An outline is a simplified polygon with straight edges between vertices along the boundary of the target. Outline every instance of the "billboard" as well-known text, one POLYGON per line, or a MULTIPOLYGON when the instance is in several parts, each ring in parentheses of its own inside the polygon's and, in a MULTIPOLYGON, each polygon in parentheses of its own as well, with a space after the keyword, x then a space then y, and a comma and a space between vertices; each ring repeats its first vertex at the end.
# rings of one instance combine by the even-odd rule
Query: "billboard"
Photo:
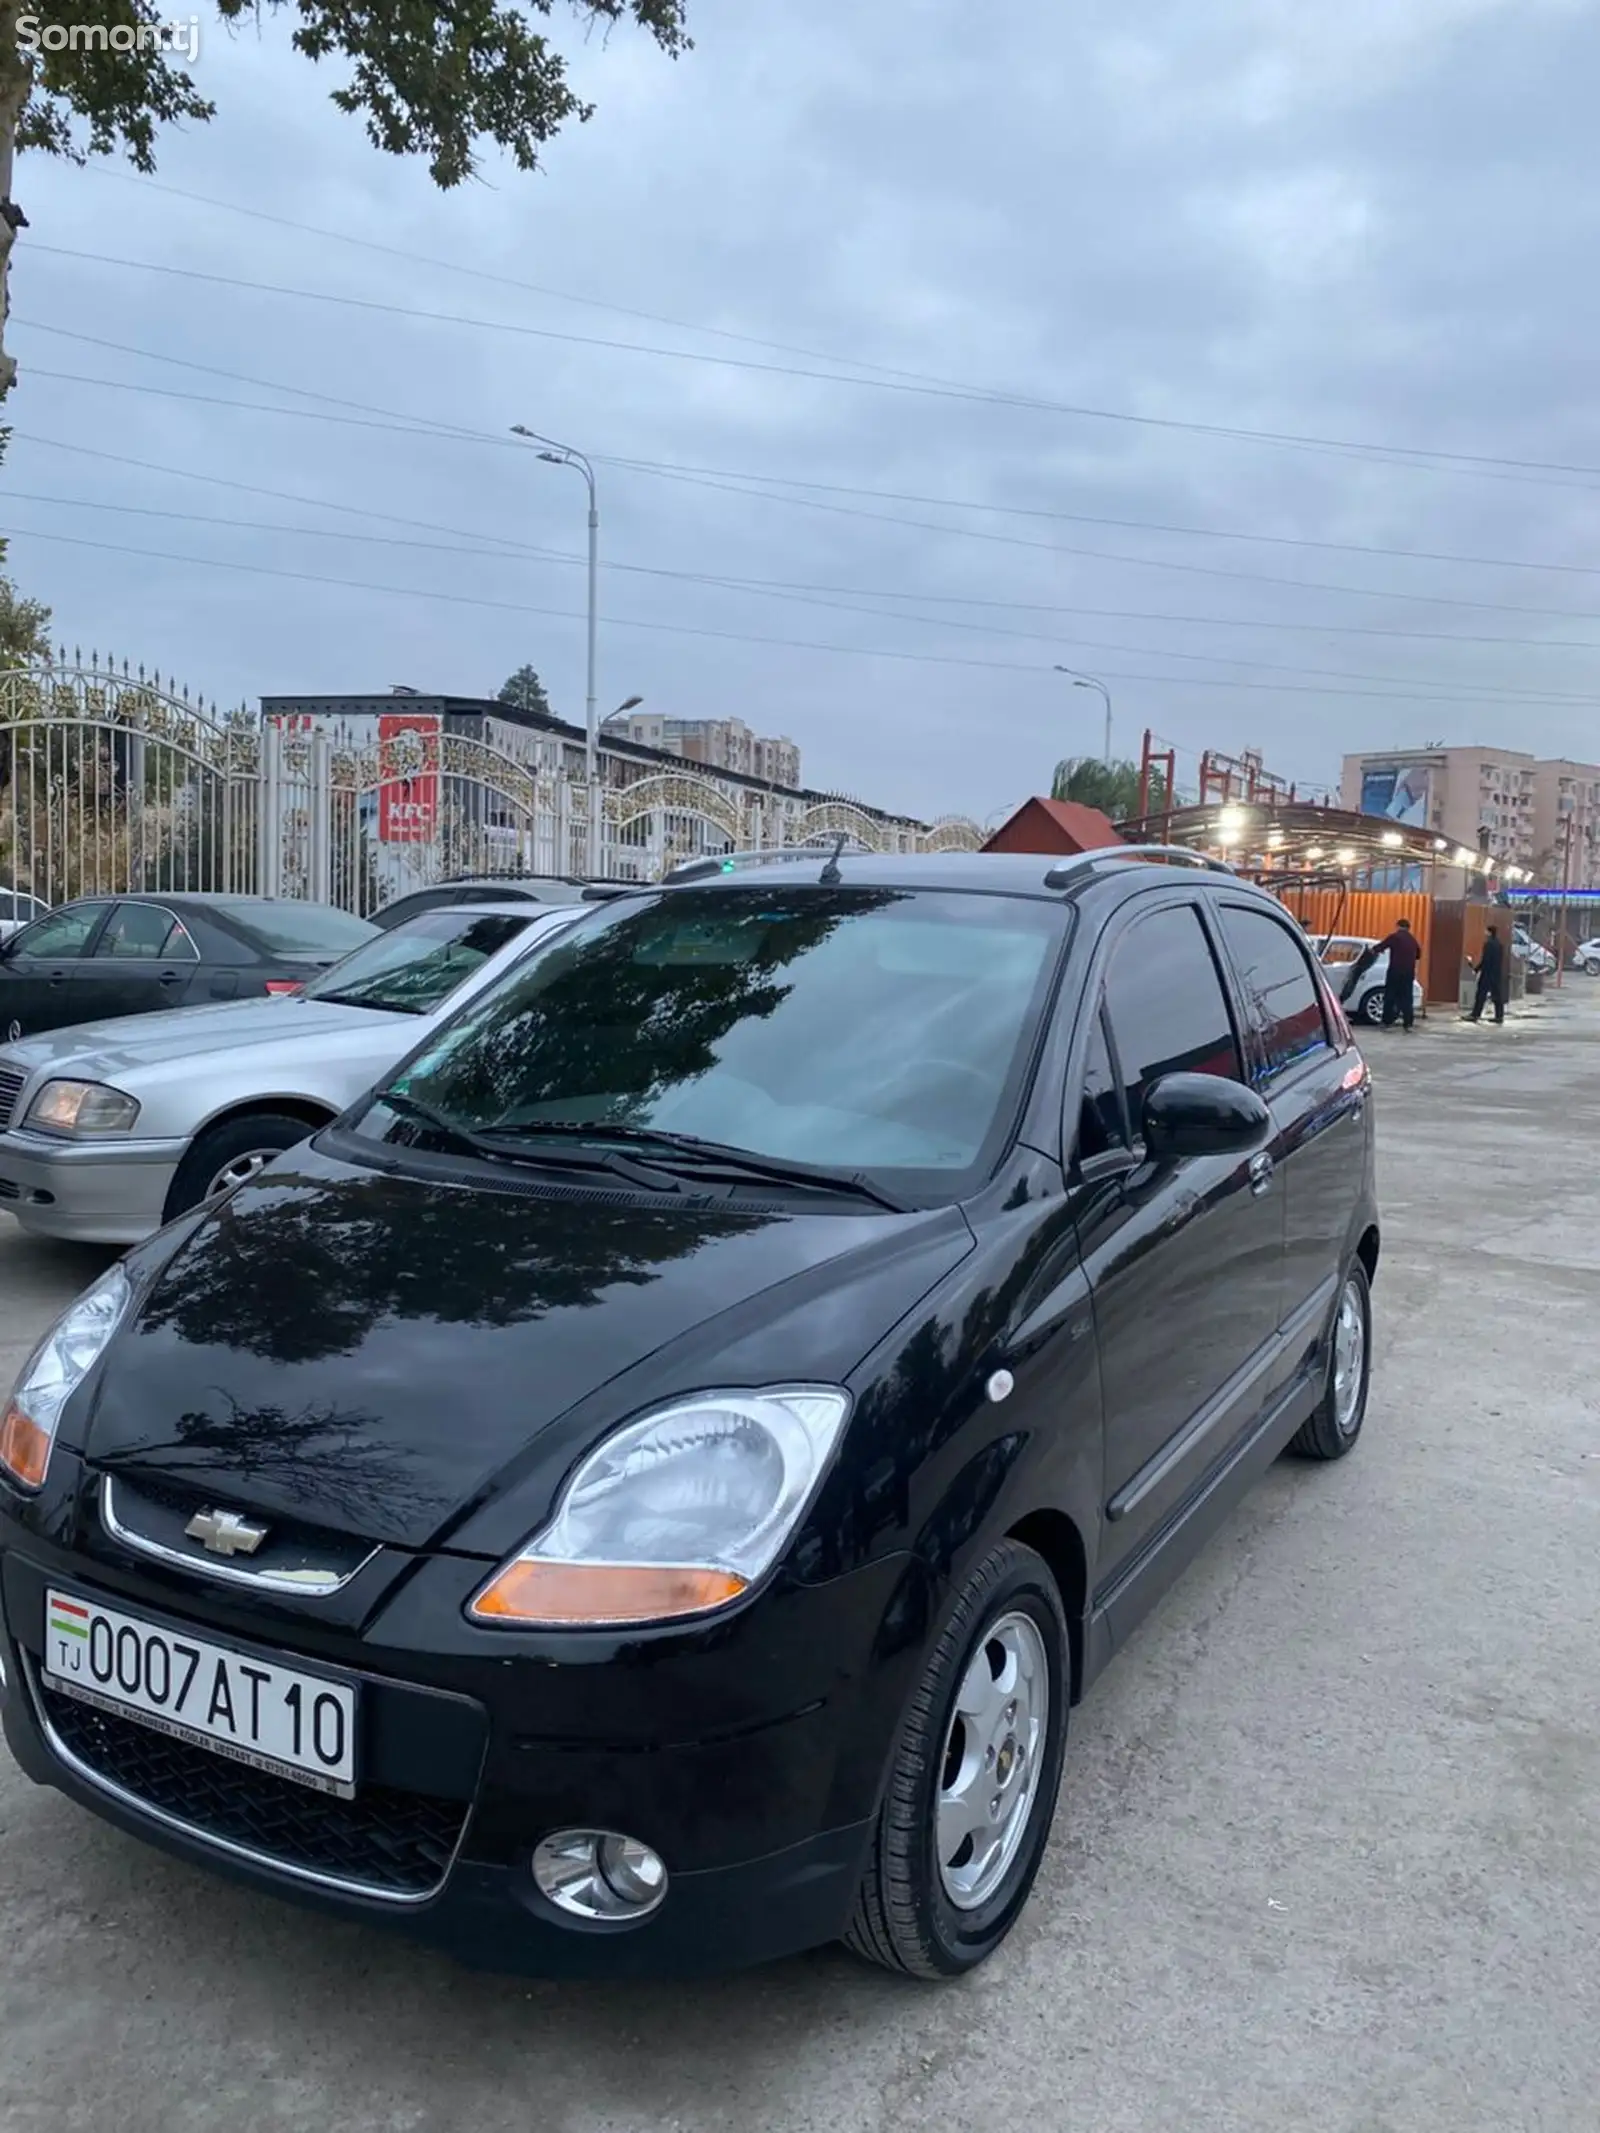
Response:
POLYGON ((1429 817, 1429 771, 1426 765, 1412 767, 1385 763, 1363 766, 1359 806, 1361 813, 1384 817, 1398 824, 1419 828, 1426 828, 1429 817))
POLYGON ((381 776, 378 798, 378 836, 380 843, 432 844, 437 836, 439 803, 439 740, 442 724, 440 714, 401 713, 380 715, 378 723, 381 776))

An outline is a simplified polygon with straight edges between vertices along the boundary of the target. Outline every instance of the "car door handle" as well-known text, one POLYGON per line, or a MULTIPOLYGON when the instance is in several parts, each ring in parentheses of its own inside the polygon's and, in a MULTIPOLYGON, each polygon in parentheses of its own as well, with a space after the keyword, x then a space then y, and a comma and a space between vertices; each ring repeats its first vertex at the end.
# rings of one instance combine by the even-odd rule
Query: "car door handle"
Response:
POLYGON ((64 985, 68 980, 69 973, 62 969, 55 969, 50 972, 49 981, 52 987, 64 985))
POLYGON ((174 969, 162 970, 158 975, 158 982, 164 986, 171 986, 182 982, 182 974, 174 969))
POLYGON ((1274 1163, 1269 1153, 1261 1152, 1251 1159, 1248 1171, 1252 1195, 1260 1196, 1269 1189, 1274 1172, 1274 1163))

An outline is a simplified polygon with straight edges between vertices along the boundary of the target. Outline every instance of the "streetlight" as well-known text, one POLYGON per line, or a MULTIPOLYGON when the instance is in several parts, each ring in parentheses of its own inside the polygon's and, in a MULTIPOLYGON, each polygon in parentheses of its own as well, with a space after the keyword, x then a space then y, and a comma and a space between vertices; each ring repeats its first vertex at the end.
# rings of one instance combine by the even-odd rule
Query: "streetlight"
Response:
POLYGON ((1110 693, 1104 682, 1057 663, 1054 670, 1072 679, 1074 686, 1097 690, 1102 697, 1105 705, 1105 727, 1103 760, 1108 766, 1112 759, 1112 706, 1110 693))
POLYGON ((541 447, 537 456, 547 463, 574 467, 585 479, 588 496, 586 715, 585 722, 585 768, 589 815, 587 869, 593 875, 602 871, 600 857, 602 815, 598 768, 597 684, 598 568, 599 522, 595 476, 591 463, 584 454, 519 424, 512 426, 512 433, 541 447))

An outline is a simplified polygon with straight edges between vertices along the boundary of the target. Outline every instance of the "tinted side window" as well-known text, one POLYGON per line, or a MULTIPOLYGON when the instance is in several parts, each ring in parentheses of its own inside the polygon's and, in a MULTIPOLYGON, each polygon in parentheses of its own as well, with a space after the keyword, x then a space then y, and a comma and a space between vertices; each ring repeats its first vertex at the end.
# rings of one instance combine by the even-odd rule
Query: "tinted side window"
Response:
POLYGON ((109 907, 105 902, 75 905, 50 914, 15 936, 15 954, 49 959, 78 957, 109 907))
POLYGON ((1077 1154, 1082 1161, 1127 1145, 1117 1081, 1106 1039, 1103 1013, 1096 1015, 1086 1059, 1077 1134, 1077 1154))
POLYGON ((155 960, 161 957, 176 924, 170 912, 160 906, 126 903, 119 905, 96 946, 95 958, 138 959, 155 960))
POLYGON ((1266 1075, 1278 1074, 1329 1044, 1321 1003, 1305 954, 1289 931, 1266 914, 1225 905, 1220 913, 1223 932, 1238 972, 1247 1010, 1261 1037, 1266 1075))
POLYGON ((1137 922, 1115 949, 1106 988, 1106 1006, 1132 1125, 1137 1134, 1145 1092, 1157 1078, 1172 1072, 1199 1072, 1242 1080, 1237 1043, 1223 987, 1200 918, 1192 906, 1171 906, 1137 922))

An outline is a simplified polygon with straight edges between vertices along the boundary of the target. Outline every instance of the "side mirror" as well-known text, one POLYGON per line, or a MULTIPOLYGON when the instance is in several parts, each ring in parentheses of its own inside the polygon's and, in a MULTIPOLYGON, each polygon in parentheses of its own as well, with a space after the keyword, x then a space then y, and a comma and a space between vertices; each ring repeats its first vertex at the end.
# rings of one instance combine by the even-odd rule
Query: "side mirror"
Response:
POLYGON ((1142 1134, 1148 1156, 1155 1163, 1209 1155, 1244 1155, 1262 1147, 1272 1136, 1271 1114, 1261 1096, 1241 1083, 1216 1076, 1181 1072, 1160 1077, 1146 1092, 1142 1115, 1142 1134))

